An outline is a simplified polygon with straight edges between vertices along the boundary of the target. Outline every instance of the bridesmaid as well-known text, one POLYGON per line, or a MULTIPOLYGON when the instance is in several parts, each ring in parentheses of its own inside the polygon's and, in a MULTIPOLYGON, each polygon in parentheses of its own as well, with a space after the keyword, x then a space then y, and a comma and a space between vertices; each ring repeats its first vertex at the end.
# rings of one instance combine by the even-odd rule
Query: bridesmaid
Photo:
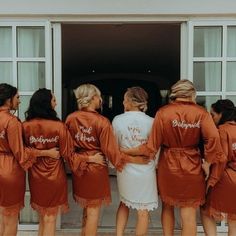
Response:
POLYGON ((22 137, 22 124, 18 118, 10 113, 10 110, 17 110, 20 103, 19 95, 16 87, 4 83, 0 85, 0 160, 0 236, 15 236, 17 232, 18 216, 20 211, 24 206, 25 182, 25 171, 21 168, 27 169, 33 162, 37 161, 37 156, 47 156, 57 158, 58 156, 58 151, 54 150, 38 150, 30 148, 24 148, 22 137))
MULTIPOLYGON (((117 180, 120 197, 120 204, 117 213, 116 226, 117 236, 122 236, 124 233, 125 227, 127 223, 129 214, 129 209, 131 208, 137 211, 136 235, 145 235, 147 234, 149 219, 149 211, 156 209, 158 206, 158 199, 156 179, 156 164, 154 160, 151 160, 147 165, 139 165, 130 163, 125 166, 122 172, 117 172, 117 180)), ((125 112, 115 117, 112 123, 116 137, 117 137, 119 146, 128 148, 138 146, 146 142, 149 135, 150 135, 152 125, 154 119, 145 114, 147 109, 148 95, 145 90, 140 87, 132 87, 127 89, 126 94, 125 92, 123 103, 125 112)))
POLYGON ((188 80, 181 80, 172 86, 170 95, 171 103, 161 108, 156 114, 150 135, 147 144, 136 148, 123 150, 129 154, 150 155, 150 153, 156 152, 161 145, 160 158, 158 164, 158 188, 162 202, 162 222, 164 234, 170 236, 174 234, 174 207, 180 207, 180 215, 182 222, 182 236, 192 236, 196 235, 196 209, 205 202, 205 177, 202 168, 202 159, 198 145, 201 139, 204 139, 205 162, 203 166, 207 178, 208 176, 211 163, 217 163, 225 160, 225 156, 221 148, 219 134, 209 113, 203 108, 196 104, 196 91, 192 83, 188 80))
POLYGON ((207 202, 202 210, 202 218, 205 234, 211 236, 217 236, 216 225, 215 221, 227 220, 228 224, 228 236, 236 236, 236 207, 235 203, 236 195, 236 109, 232 101, 226 99, 222 100, 218 100, 216 103, 212 104, 211 111, 212 116, 215 123, 218 126, 222 145, 224 152, 227 157, 226 162, 219 165, 213 165, 212 173, 215 176, 211 176, 210 179, 216 180, 220 179, 215 186, 209 185, 209 189, 207 197, 207 202))
MULTIPOLYGON (((39 149, 47 149, 55 147, 59 149, 60 157, 59 159, 46 158, 42 157, 35 162, 29 170, 29 184, 31 196, 31 207, 39 213, 39 236, 54 236, 55 234, 56 218, 59 213, 65 213, 68 209, 67 177, 65 171, 64 161, 70 162, 70 159, 73 155, 73 144, 69 133, 65 125, 58 119, 55 109, 56 103, 56 99, 51 90, 43 88, 36 91, 31 98, 28 110, 26 112, 26 122, 23 123, 23 129, 25 142, 28 147, 33 147, 39 149)), ((103 161, 103 157, 99 157, 99 160, 103 161)))
MULTIPOLYGON (((68 127, 74 142, 75 147, 77 151, 86 155, 91 155, 97 152, 102 152, 112 163, 118 170, 121 170, 127 161, 133 161, 143 163, 148 162, 141 157, 133 158, 121 153, 120 152, 116 140, 114 136, 112 127, 108 119, 98 113, 96 110, 100 108, 102 103, 101 93, 97 87, 91 84, 84 84, 75 89, 75 95, 77 99, 78 107, 79 111, 74 112, 67 117, 66 124, 68 127)), ((72 173, 73 189, 74 198, 84 209, 83 234, 86 236, 94 236, 96 235, 100 209, 102 204, 109 204, 111 201, 108 167, 106 166, 92 163, 88 163, 85 161, 80 173, 72 173)))

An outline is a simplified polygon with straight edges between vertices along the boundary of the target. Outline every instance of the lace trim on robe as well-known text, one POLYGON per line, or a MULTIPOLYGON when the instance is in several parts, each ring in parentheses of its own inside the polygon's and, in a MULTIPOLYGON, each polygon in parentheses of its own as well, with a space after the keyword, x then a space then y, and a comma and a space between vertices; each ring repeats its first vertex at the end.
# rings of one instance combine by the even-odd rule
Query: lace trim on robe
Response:
POLYGON ((215 209, 215 208, 207 206, 202 208, 202 212, 203 214, 211 217, 215 219, 213 220, 219 221, 226 220, 227 222, 227 218, 229 220, 231 220, 235 221, 236 219, 236 214, 230 213, 225 213, 215 209))
POLYGON ((205 199, 204 198, 202 199, 195 199, 183 200, 181 201, 177 199, 174 199, 170 197, 165 196, 161 196, 161 200, 165 203, 171 206, 180 207, 190 207, 197 208, 205 203, 205 199))
POLYGON ((31 203, 31 207, 35 210, 40 214, 43 215, 57 215, 59 213, 64 213, 68 212, 69 208, 69 205, 67 203, 53 207, 44 207, 40 206, 35 203, 31 203))
POLYGON ((142 203, 134 202, 130 201, 125 198, 121 196, 120 197, 121 202, 123 202, 127 207, 138 210, 145 210, 152 211, 157 208, 158 208, 158 202, 142 203))
POLYGON ((19 203, 9 207, 0 206, 0 211, 3 215, 8 216, 16 215, 19 214, 20 211, 23 207, 24 209, 24 202, 20 202, 22 203, 19 203))
POLYGON ((74 194, 73 196, 75 201, 83 208, 90 207, 95 207, 99 206, 104 205, 108 206, 111 202, 111 197, 109 196, 105 197, 101 199, 88 199, 82 198, 74 194))

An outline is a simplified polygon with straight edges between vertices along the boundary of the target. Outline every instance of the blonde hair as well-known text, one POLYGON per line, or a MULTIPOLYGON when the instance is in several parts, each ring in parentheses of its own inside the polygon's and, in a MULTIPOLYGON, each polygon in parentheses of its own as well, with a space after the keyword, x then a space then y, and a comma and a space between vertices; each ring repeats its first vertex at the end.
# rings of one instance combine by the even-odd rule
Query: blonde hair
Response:
POLYGON ((143 88, 139 87, 132 87, 127 89, 126 95, 131 101, 135 107, 137 107, 140 111, 145 112, 146 112, 148 107, 147 105, 148 95, 146 91, 143 88))
POLYGON ((74 91, 75 96, 77 100, 78 108, 80 110, 89 106, 93 97, 96 95, 101 96, 101 92, 100 91, 95 85, 91 84, 82 84, 76 89, 74 91))
POLYGON ((196 97, 196 91, 192 82, 188 80, 184 79, 186 80, 180 80, 171 87, 171 91, 169 97, 171 100, 175 100, 177 98, 190 98, 195 99, 196 97))

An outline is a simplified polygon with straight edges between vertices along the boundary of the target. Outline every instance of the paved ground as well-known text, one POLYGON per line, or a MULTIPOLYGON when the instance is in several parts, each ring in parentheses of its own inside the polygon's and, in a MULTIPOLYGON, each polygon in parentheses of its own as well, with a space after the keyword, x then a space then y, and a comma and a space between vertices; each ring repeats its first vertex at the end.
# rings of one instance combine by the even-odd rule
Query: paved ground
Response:
MULTIPOLYGON (((70 211, 59 219, 61 230, 57 230, 56 236, 79 236, 79 229, 81 226, 82 209, 73 201, 72 194, 71 179, 72 178, 68 177, 69 187, 69 195, 70 211)), ((99 223, 99 229, 98 236, 115 236, 115 218, 116 212, 119 202, 119 195, 118 197, 116 178, 115 176, 111 176, 110 179, 111 183, 112 201, 111 206, 102 208, 99 223)), ((156 210, 151 212, 150 217, 149 229, 149 233, 147 236, 162 236, 160 215, 161 211, 161 203, 159 200, 159 208, 156 210)), ((38 220, 38 217, 36 212, 30 209, 29 203, 26 203, 26 207, 24 209, 21 213, 20 224, 26 225, 28 226, 37 224, 38 220)), ((127 226, 127 230, 125 236, 134 236, 134 229, 136 221, 136 211, 131 210, 127 226)), ((18 236, 37 236, 37 231, 19 231, 18 236)), ((176 229, 180 228, 179 212, 177 209, 175 213, 176 217, 176 229)), ((198 212, 197 222, 200 227, 201 224, 200 217, 198 212)), ((180 236, 180 231, 176 230, 175 236, 180 236)), ((218 236, 226 236, 227 234, 223 233, 219 233, 218 236)), ((25 230, 25 227, 21 225, 21 230, 25 230)), ((198 233, 198 236, 203 236, 203 233, 198 233)), ((27 201, 29 201, 29 196, 26 196, 27 201)))
MULTIPOLYGON (((79 232, 75 232, 74 230, 72 231, 57 231, 56 236, 79 236, 79 232)), ((37 232, 35 231, 22 232, 24 231, 17 233, 17 236, 37 236, 37 232)), ((97 236, 115 236, 115 233, 109 232, 99 232, 97 236)), ((162 236, 162 232, 161 231, 157 231, 155 232, 151 232, 146 236, 162 236)), ((134 232, 128 232, 130 233, 126 233, 125 236, 134 236, 134 232)), ((228 234, 224 233, 219 233, 216 235, 221 236, 225 236, 228 234)), ((180 232, 178 231, 176 231, 175 236, 180 236, 180 232)), ((204 236, 204 234, 202 233, 198 233, 197 236, 204 236)))

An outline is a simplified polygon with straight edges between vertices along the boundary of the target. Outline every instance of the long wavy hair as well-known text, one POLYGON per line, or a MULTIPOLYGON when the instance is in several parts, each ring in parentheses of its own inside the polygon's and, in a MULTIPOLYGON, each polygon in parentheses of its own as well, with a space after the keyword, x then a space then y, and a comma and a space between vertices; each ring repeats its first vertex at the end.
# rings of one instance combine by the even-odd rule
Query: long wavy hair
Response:
POLYGON ((1 83, 0 86, 0 106, 3 106, 8 99, 12 99, 17 93, 17 88, 6 83, 1 83))
POLYGON ((37 90, 32 96, 30 100, 29 107, 27 111, 25 113, 26 120, 28 121, 35 118, 40 118, 52 120, 59 120, 59 119, 55 110, 52 108, 51 103, 52 98, 53 98, 51 90, 44 88, 37 90))
POLYGON ((221 99, 211 105, 212 108, 216 113, 221 114, 221 117, 218 124, 219 125, 223 124, 228 121, 236 121, 236 109, 233 102, 231 100, 227 99, 221 99))

